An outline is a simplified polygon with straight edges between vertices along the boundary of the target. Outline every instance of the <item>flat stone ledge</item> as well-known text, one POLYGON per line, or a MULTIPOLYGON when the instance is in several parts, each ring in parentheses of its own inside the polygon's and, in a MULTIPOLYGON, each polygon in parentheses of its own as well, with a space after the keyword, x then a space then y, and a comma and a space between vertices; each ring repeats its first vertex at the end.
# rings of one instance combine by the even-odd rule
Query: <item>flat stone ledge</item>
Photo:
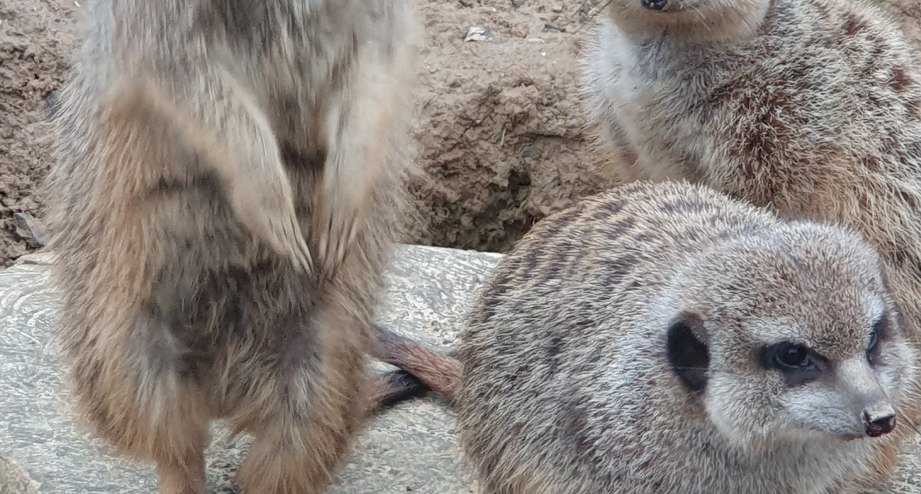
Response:
MULTIPOLYGON (((17 265, 0 272, 0 494, 150 493, 157 491, 153 470, 147 465, 115 457, 107 446, 73 424, 56 347, 50 338, 58 300, 48 286, 48 266, 54 256, 40 253, 23 257, 17 265)), ((330 494, 369 494, 392 493, 453 494, 475 493, 470 474, 461 464, 455 441, 453 413, 438 399, 423 399, 402 403, 373 420, 361 434, 349 462, 339 476, 330 494)), ((502 256, 495 254, 416 246, 401 246, 396 260, 387 275, 389 288, 377 319, 386 326, 441 350, 452 348, 463 317, 477 290, 502 256)), ((216 422, 208 455, 209 492, 233 493, 232 477, 249 441, 244 437, 231 441, 223 425, 216 422)), ((893 481, 879 490, 878 494, 921 494, 921 450, 913 443, 903 456, 901 468, 893 481)))

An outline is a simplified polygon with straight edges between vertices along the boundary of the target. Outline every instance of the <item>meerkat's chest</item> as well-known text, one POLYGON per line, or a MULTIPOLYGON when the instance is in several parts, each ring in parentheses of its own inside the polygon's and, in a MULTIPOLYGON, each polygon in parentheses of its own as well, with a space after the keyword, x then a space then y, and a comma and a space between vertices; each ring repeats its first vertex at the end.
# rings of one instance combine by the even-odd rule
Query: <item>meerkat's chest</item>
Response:
POLYGON ((652 179, 665 179, 696 176, 697 172, 695 164, 699 159, 699 154, 705 152, 705 142, 700 138, 698 108, 695 102, 700 100, 702 89, 676 75, 666 72, 658 73, 653 69, 643 66, 644 62, 625 49, 620 49, 615 59, 611 63, 609 84, 604 89, 607 107, 611 110, 610 123, 618 128, 614 132, 621 135, 636 154, 640 165, 652 179))
MULTIPOLYGON (((704 494, 712 492, 756 494, 792 493, 803 494, 827 494, 844 471, 849 473, 868 461, 867 450, 859 445, 820 442, 788 445, 769 451, 757 451, 744 446, 748 441, 730 439, 711 421, 709 413, 685 401, 685 391, 673 382, 669 387, 636 389, 630 394, 612 390, 604 402, 617 402, 619 406, 597 424, 640 423, 639 416, 653 417, 646 422, 642 445, 632 449, 622 447, 636 440, 636 431, 625 428, 604 430, 597 447, 602 451, 601 457, 618 457, 604 484, 616 487, 608 492, 627 492, 669 494, 704 494), (655 468, 642 468, 653 463, 655 468)), ((606 388, 613 390, 630 389, 630 383, 645 382, 652 375, 669 375, 669 367, 618 367, 603 379, 606 388)), ((627 342, 621 344, 621 351, 634 353, 648 346, 627 342)), ((669 382, 660 376, 658 383, 669 382)))
POLYGON ((861 455, 848 448, 841 448, 836 450, 780 453, 770 457, 747 456, 739 457, 727 452, 701 451, 682 468, 686 471, 698 472, 707 476, 689 480, 687 485, 678 486, 675 493, 744 492, 750 494, 773 494, 779 492, 810 494, 824 494, 829 492, 840 478, 841 472, 856 471, 861 455))

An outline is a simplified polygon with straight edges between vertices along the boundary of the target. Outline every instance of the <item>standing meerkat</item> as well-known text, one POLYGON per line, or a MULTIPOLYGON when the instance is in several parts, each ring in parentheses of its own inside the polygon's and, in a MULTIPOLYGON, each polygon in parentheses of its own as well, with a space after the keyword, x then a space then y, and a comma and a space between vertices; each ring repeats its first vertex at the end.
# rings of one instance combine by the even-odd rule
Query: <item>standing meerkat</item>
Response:
POLYGON ((600 135, 599 143, 615 152, 623 181, 689 179, 762 206, 770 206, 786 217, 801 217, 840 222, 861 231, 884 258, 894 295, 904 311, 911 338, 921 346, 921 216, 921 70, 895 21, 867 2, 856 0, 618 0, 611 2, 584 60, 584 86, 588 111, 600 135))
POLYGON ((900 436, 892 430, 905 427, 899 411, 918 394, 918 352, 909 342, 877 253, 857 232, 832 224, 784 220, 771 212, 704 187, 683 182, 636 182, 587 199, 536 224, 494 270, 471 309, 456 355, 464 371, 451 387, 461 445, 486 494, 696 493, 751 493, 852 494, 884 481, 895 467, 900 436))
POLYGON ((418 39, 414 7, 406 0, 250 0, 134 1, 96 0, 87 14, 82 43, 55 112, 56 160, 48 181, 50 247, 58 256, 52 271, 64 298, 58 324, 78 407, 94 430, 121 453, 154 462, 161 494, 206 493, 203 453, 211 418, 226 418, 235 430, 255 437, 236 479, 246 493, 323 493, 339 468, 373 396, 363 358, 375 350, 370 319, 382 286, 382 272, 404 203, 403 177, 412 161, 407 154, 414 60, 418 39))

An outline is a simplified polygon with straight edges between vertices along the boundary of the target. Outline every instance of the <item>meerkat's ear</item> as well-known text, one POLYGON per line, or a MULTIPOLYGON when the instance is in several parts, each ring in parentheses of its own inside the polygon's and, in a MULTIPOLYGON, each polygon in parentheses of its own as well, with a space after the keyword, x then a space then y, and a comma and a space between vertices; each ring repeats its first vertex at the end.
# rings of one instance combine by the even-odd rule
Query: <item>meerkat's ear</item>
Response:
POLYGON ((697 314, 685 311, 672 320, 667 331, 666 343, 668 359, 673 371, 684 386, 691 392, 696 395, 702 394, 706 388, 708 371, 710 359, 706 338, 706 333, 702 318, 697 314))

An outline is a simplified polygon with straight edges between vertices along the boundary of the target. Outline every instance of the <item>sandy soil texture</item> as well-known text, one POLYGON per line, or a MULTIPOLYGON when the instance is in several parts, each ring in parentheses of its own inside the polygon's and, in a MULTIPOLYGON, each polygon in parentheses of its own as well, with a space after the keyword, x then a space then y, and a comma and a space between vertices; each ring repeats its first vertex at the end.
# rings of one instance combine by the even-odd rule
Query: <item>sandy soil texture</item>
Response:
MULTIPOLYGON (((421 164, 432 178, 411 184, 426 223, 413 226, 408 242, 484 250, 505 250, 535 221, 585 195, 614 185, 605 157, 590 148, 578 93, 578 55, 593 20, 588 15, 597 0, 420 0, 428 41, 420 68, 419 121, 415 131, 421 164)), ((49 131, 46 116, 45 96, 60 85, 74 42, 74 21, 85 0, 3 0, 0 4, 0 267, 38 246, 14 215, 25 212, 41 219, 44 200, 36 190, 49 166, 49 131)), ((921 13, 916 0, 887 0, 885 7, 898 17, 910 38, 921 47, 921 13)))
POLYGON ((21 255, 34 249, 36 245, 24 239, 22 229, 18 227, 12 215, 24 211, 40 217, 42 212, 42 199, 35 193, 49 166, 49 127, 45 120, 45 96, 60 85, 73 44, 74 14, 76 7, 73 0, 1 0, 0 5, 0 266, 5 266, 21 255))

